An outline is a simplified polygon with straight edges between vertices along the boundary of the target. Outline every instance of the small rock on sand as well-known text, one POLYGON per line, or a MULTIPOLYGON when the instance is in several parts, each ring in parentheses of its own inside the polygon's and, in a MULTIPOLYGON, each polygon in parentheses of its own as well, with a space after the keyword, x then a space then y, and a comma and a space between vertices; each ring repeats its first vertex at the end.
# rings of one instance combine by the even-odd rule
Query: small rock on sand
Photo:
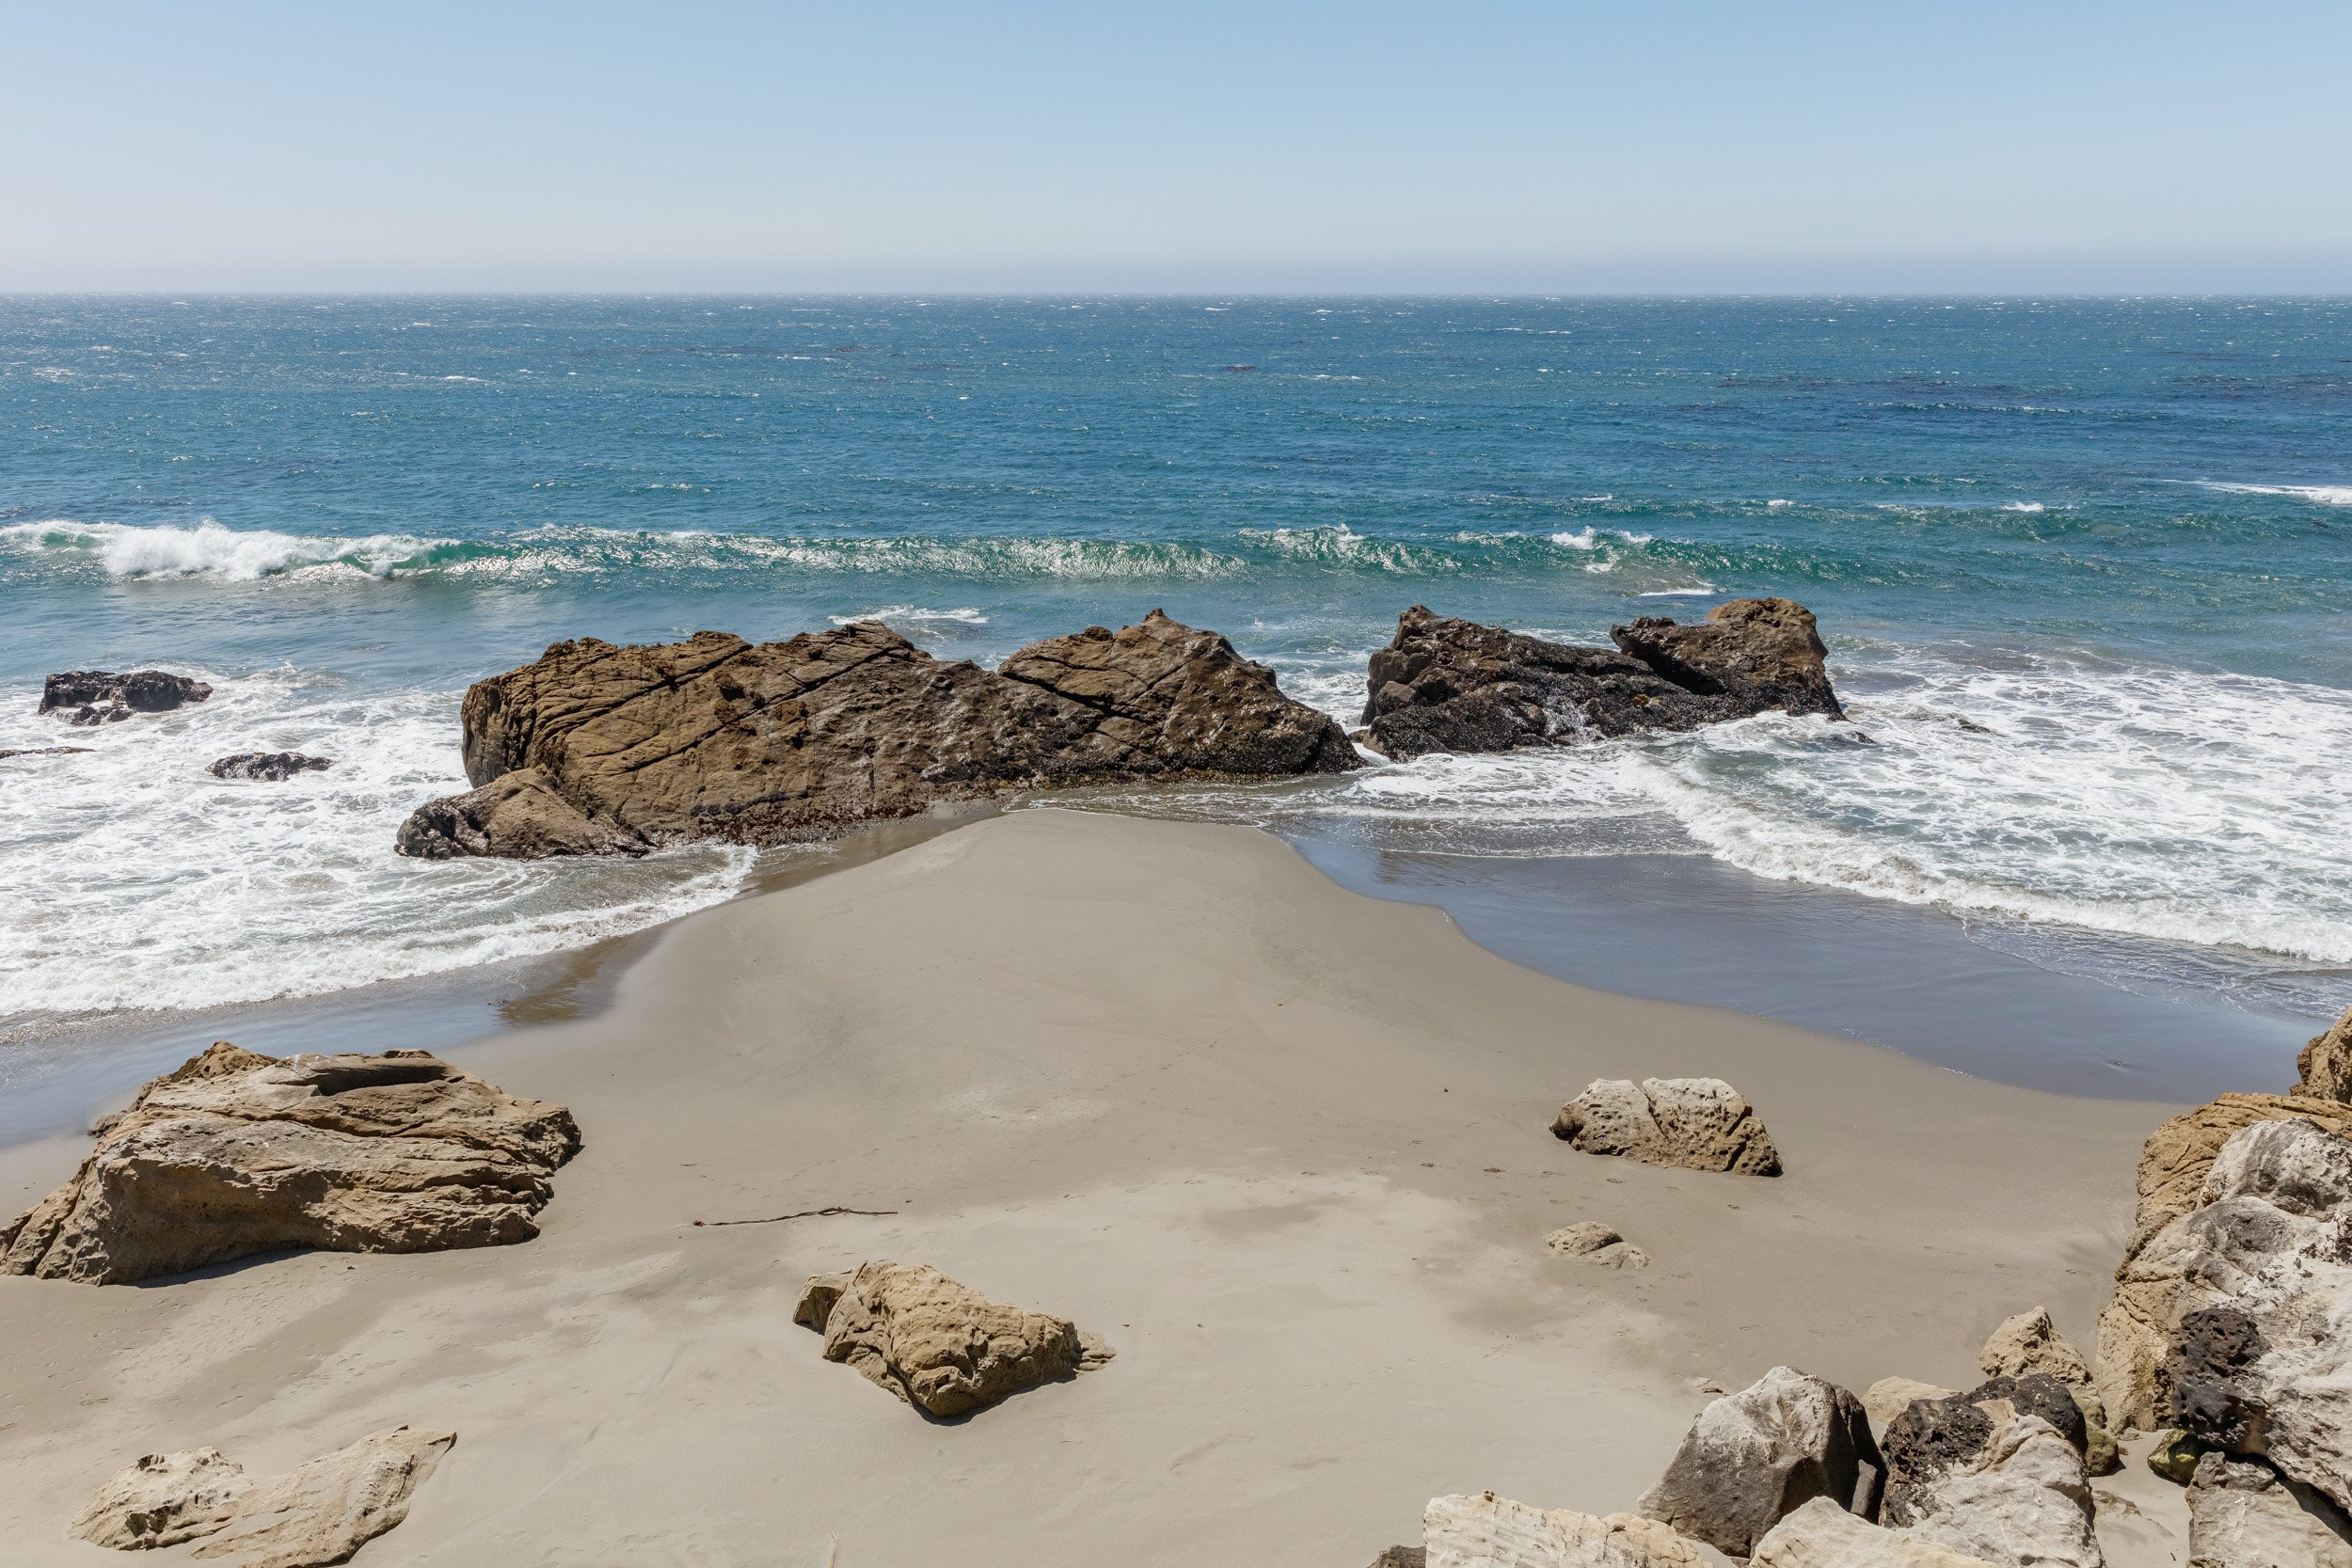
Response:
POLYGON ((1649 1263, 1647 1254, 1627 1243, 1615 1229, 1598 1222, 1581 1222, 1551 1232, 1546 1239, 1550 1251, 1594 1265, 1613 1269, 1645 1269, 1649 1263))

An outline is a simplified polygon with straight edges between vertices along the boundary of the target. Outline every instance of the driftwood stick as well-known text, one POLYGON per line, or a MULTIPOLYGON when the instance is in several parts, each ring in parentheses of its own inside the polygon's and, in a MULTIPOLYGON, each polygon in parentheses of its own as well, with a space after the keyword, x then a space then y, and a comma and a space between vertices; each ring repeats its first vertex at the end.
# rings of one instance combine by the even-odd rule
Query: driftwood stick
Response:
POLYGON ((692 1222, 697 1227, 760 1225, 776 1223, 808 1217, 821 1217, 845 1215, 885 1216, 898 1214, 899 1211, 873 1211, 839 1206, 828 1206, 821 1208, 803 1211, 764 1218, 692 1222))

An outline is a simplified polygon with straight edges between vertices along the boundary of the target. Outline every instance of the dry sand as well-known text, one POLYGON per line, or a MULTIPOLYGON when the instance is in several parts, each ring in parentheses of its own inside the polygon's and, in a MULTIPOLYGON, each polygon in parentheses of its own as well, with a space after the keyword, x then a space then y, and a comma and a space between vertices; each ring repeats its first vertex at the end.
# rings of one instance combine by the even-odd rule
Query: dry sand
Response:
MULTIPOLYGON (((459 1441, 402 1527, 362 1551, 366 1567, 540 1564, 1053 1565, 1232 1563, 1359 1568, 1388 1543, 1414 1541, 1429 1496, 1485 1487, 1538 1505, 1622 1511, 1661 1469, 1713 1378, 1733 1388, 1783 1361, 1859 1388, 1892 1372, 1965 1387, 1982 1338, 2004 1315, 2045 1303, 2084 1350, 2123 1241, 2138 1143, 2169 1107, 2045 1095, 1966 1079, 1875 1047, 1733 1013, 1584 990, 1477 949, 1438 911, 1344 893, 1278 841, 1248 830, 1034 810, 979 823, 882 861, 684 921, 627 974, 608 1013, 452 1053, 511 1091, 572 1105, 587 1137, 531 1244, 421 1257, 291 1255, 134 1289, 0 1278, 0 1559, 23 1564, 126 1560, 64 1539, 64 1523, 100 1480, 145 1452, 209 1445, 271 1471, 400 1421, 455 1429, 459 1441), (1110 1367, 949 1425, 928 1422, 819 1352, 789 1312, 803 1276, 871 1258, 930 1262, 993 1296, 1069 1315, 1117 1347, 1110 1367), (1666 1170, 1576 1154, 1547 1131, 1558 1104, 1597 1075, 1726 1077, 1768 1121, 1789 1171, 1779 1180, 1666 1170), (1579 1218, 1611 1222, 1656 1260, 1647 1272, 1611 1273, 1551 1256, 1542 1237, 1579 1218), (834 1204, 897 1213, 697 1228, 834 1204)), ((2134 1467, 2102 1485, 2147 1510, 2102 1516, 2116 1568, 2173 1561, 2180 1494, 2134 1467)), ((0 1206, 20 1207, 66 1178, 85 1145, 76 1138, 0 1153, 0 1206)))

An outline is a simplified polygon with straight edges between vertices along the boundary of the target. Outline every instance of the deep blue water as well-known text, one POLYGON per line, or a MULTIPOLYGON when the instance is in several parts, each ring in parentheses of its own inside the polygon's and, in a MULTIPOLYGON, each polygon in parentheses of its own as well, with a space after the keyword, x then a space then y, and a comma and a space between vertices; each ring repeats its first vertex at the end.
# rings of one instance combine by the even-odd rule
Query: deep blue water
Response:
POLYGON ((421 866, 389 855, 389 829, 417 800, 457 785, 456 694, 562 636, 660 640, 709 626, 764 639, 877 613, 944 656, 992 659, 1034 636, 1132 620, 1152 607, 1226 632, 1304 698, 1352 715, 1366 658, 1409 603, 1584 640, 1636 613, 1693 613, 1738 594, 1788 594, 1816 610, 1868 749, 1790 720, 1559 756, 1433 760, 1307 790, 1212 792, 1181 807, 1275 823, 1341 819, 1445 852, 1702 854, 1755 874, 1955 911, 1979 939, 2137 984, 2152 974, 2314 1013, 2352 996, 2352 788, 2340 763, 2352 740, 2352 303, 2334 301, 160 299, 0 300, 0 747, 87 742, 93 754, 0 760, 0 1027, 125 1007, 232 1003, 550 949, 725 896, 752 869, 738 851, 687 850, 637 866, 421 866), (45 671, 155 663, 206 673, 222 694, 187 714, 69 737, 31 711, 45 671), (337 768, 284 786, 214 784, 201 762, 258 745, 328 752, 337 768))

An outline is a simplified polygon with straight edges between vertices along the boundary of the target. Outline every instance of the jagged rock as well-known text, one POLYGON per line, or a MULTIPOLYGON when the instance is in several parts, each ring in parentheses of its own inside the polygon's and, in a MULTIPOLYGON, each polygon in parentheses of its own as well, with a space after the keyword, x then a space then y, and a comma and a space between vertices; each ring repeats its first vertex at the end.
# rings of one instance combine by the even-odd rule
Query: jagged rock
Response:
POLYGON ((1597 1080, 1562 1109, 1551 1127, 1554 1134, 1589 1154, 1621 1156, 1655 1164, 1766 1176, 1779 1176, 1782 1165, 1772 1139, 1747 1101, 1727 1084, 1713 1078, 1651 1079, 1640 1081, 1597 1080))
POLYGON ((2143 1147, 2137 1172, 2137 1202, 2131 1238, 2099 1325, 2097 1387, 2110 1427, 2117 1432, 2151 1431, 2169 1423, 2162 1371, 2170 1328, 2179 1316, 2180 1265, 2171 1239, 2153 1256, 2158 1239, 2204 1202, 2203 1188, 2219 1150, 2235 1133, 2259 1123, 2294 1119, 2340 1134, 2352 1134, 2352 1105, 2304 1096, 2226 1094, 2211 1103, 2161 1124, 2143 1147))
POLYGON ((1369 1568, 1426 1568, 1426 1550, 1423 1546, 1398 1544, 1384 1549, 1369 1568))
POLYGON ((2105 1560, 2094 1530, 2092 1496, 2080 1453, 2058 1431, 2035 1416, 2018 1416, 2000 1426, 1976 1462, 1946 1473, 1931 1484, 1904 1533, 1981 1558, 1997 1568, 2104 1568, 2105 1560))
POLYGON ((1546 1239, 1549 1250, 1584 1262, 1612 1269, 1645 1269, 1650 1261, 1646 1254, 1626 1243, 1616 1229, 1597 1222, 1581 1222, 1552 1231, 1546 1239))
POLYGON ((1369 701, 1362 718, 1372 748, 1399 760, 1435 752, 1490 752, 1653 731, 1685 730, 1772 710, 1844 717, 1826 676, 1825 653, 1810 613, 1789 600, 1736 600, 1717 607, 1695 626, 1647 616, 1611 630, 1617 650, 1573 647, 1437 614, 1419 605, 1404 612, 1391 643, 1373 656, 1368 673, 1369 701))
POLYGON ((2297 1055, 2298 1081, 2292 1092, 2296 1095, 2342 1103, 2352 1102, 2352 1009, 2348 1009, 2329 1028, 2310 1041, 2297 1055))
POLYGON ((1916 1380, 1891 1376, 1879 1380, 1864 1392, 1862 1399, 1866 1411, 1882 1433, 1915 1401, 1939 1401, 1954 1397, 1956 1391, 1916 1380))
POLYGON ((161 713, 206 700, 213 692, 211 685, 154 669, 119 673, 101 671, 68 672, 47 675, 38 712, 43 714, 69 709, 68 721, 80 727, 123 721, 138 713, 161 713))
POLYGON ((2087 1363, 2058 1330, 2046 1307, 2037 1307, 2006 1320, 1992 1334, 1979 1354, 1979 1369, 1988 1376, 2022 1377, 2033 1373, 2044 1373, 2070 1386, 2089 1387, 2093 1378, 2087 1363))
POLYGON ((1701 1568, 1704 1560, 1691 1543, 1663 1523, 1631 1514, 1593 1515, 1569 1510, 1542 1510, 1486 1493, 1433 1497, 1423 1513, 1425 1568, 1701 1568))
POLYGON ((850 1275, 813 1275, 795 1311, 795 1321, 822 1333, 825 1359, 848 1364, 875 1384, 933 1417, 954 1417, 987 1407, 1023 1389, 1098 1367, 1112 1357, 1108 1347, 1083 1337, 1068 1320, 993 1302, 929 1267, 868 1261, 850 1275))
POLYGON ((992 673, 969 662, 939 662, 884 626, 868 622, 759 646, 711 631, 675 644, 620 647, 591 639, 553 644, 537 662, 474 685, 463 703, 464 760, 475 792, 429 803, 400 834, 399 848, 426 855, 600 852, 538 847, 582 842, 579 820, 642 846, 713 838, 763 845, 821 837, 864 821, 914 815, 937 803, 1017 790, 1193 777, 1267 777, 1351 770, 1363 764, 1329 717, 1281 695, 1271 670, 1242 658, 1220 634, 1186 627, 1157 611, 1116 634, 1100 627, 1027 645, 992 673), (549 817, 558 800, 570 812, 560 831, 508 835, 493 818, 522 796, 482 804, 483 790, 528 770, 531 812, 549 817))
POLYGON ((90 748, 69 746, 49 747, 6 750, 0 750, 0 760, 24 756, 69 754, 86 754, 90 752, 90 748))
POLYGON ((2198 1464, 2189 1485, 2188 1568, 2352 1568, 2352 1523, 2326 1498, 2284 1478, 2263 1462, 2229 1460, 2218 1453, 2207 1453, 2198 1464))
POLYGON ((70 1535, 97 1545, 127 1550, 165 1547, 198 1540, 194 1557, 233 1559, 233 1568, 315 1568, 345 1561, 363 1544, 404 1522, 413 1495, 455 1441, 455 1433, 402 1427, 375 1433, 298 1467, 274 1482, 264 1482, 212 1449, 146 1456, 102 1485, 68 1527, 70 1535))
POLYGON ((220 1041, 179 1069, 146 1085, 129 1108, 92 1128, 98 1144, 71 1180, 0 1230, 0 1273, 114 1285, 283 1248, 408 1252, 517 1243, 538 1234, 533 1217, 551 1197, 550 1175, 580 1148, 579 1130, 564 1107, 517 1099, 421 1051, 271 1058, 220 1041))
POLYGON ((1993 1568, 1984 1560, 1931 1541, 1922 1540, 1864 1521, 1825 1497, 1815 1497, 1787 1516, 1759 1542, 1751 1560, 1753 1568, 1993 1568))
POLYGON ((2146 1464, 2152 1472, 2176 1484, 2186 1485, 2192 1479, 2198 1464, 2206 1450, 2188 1433, 2177 1428, 2169 1428, 2159 1433, 2146 1458, 2146 1464))
POLYGON ((510 772, 467 794, 437 799, 415 810, 396 832, 395 850, 402 855, 432 860, 484 856, 521 859, 603 855, 642 856, 652 847, 632 832, 593 820, 551 788, 543 770, 532 768, 510 772))
POLYGON ((1732 1556, 1744 1556, 1785 1515, 1813 1497, 1825 1497, 1869 1521, 1877 1519, 1884 1465, 1860 1402, 1847 1390, 1784 1366, 1774 1368, 1745 1390, 1712 1402, 1700 1413, 1664 1474, 1640 1499, 1639 1512, 1732 1556))
POLYGON ((270 782, 282 782, 304 770, 323 770, 332 766, 332 759, 295 752, 250 752, 223 757, 209 765, 207 771, 216 778, 270 782))

